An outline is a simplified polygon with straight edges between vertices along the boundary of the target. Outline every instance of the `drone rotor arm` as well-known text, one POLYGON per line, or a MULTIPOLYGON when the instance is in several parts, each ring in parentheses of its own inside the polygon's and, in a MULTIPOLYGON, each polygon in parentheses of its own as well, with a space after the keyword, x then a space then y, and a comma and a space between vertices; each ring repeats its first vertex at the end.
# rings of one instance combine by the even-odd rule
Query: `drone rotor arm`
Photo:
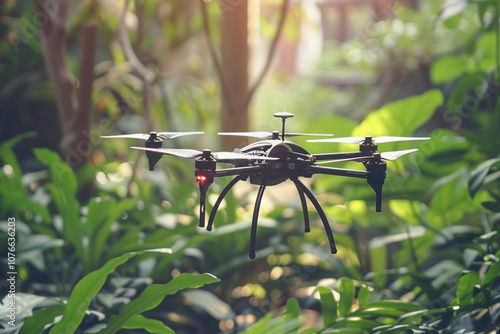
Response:
POLYGON ((367 172, 365 171, 354 170, 348 169, 329 167, 313 165, 307 167, 307 169, 310 175, 315 174, 335 175, 340 176, 353 177, 366 179, 367 175, 367 172))
POLYGON ((331 153, 313 154, 312 156, 316 161, 325 160, 333 160, 344 159, 355 158, 363 156, 366 156, 366 154, 358 151, 359 152, 345 152, 331 153))

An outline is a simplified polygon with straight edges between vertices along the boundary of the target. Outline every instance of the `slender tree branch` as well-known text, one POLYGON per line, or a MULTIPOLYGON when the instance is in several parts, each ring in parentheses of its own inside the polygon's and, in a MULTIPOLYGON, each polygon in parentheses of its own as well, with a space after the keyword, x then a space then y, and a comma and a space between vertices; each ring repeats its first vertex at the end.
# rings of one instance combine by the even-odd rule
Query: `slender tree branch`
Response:
POLYGON ((60 147, 65 160, 75 169, 81 166, 88 160, 91 144, 89 140, 90 133, 91 102, 92 84, 94 79, 93 70, 97 45, 97 24, 91 21, 84 24, 82 28, 82 37, 80 61, 80 82, 79 87, 69 68, 66 57, 66 24, 69 1, 64 1, 49 8, 45 0, 34 0, 37 17, 44 18, 44 24, 40 25, 39 35, 40 42, 43 52, 46 70, 53 85, 54 93, 61 121, 63 132, 63 136, 60 147))
POLYGON ((279 40, 280 40, 289 9, 289 0, 283 0, 280 11, 280 16, 276 32, 269 49, 268 55, 264 67, 255 83, 250 87, 246 101, 244 106, 248 106, 255 92, 262 83, 272 63, 277 47, 279 40))
POLYGON ((43 52, 45 65, 50 79, 53 84, 55 97, 61 119, 63 126, 63 131, 66 135, 66 129, 64 125, 69 123, 73 115, 77 109, 77 101, 74 94, 76 87, 76 82, 68 69, 65 50, 66 36, 66 31, 65 26, 67 9, 69 2, 63 2, 55 7, 57 11, 53 12, 49 12, 45 2, 41 0, 35 1, 37 15, 46 19, 45 24, 40 26, 39 37, 43 52))
MULTIPOLYGON (((283 0, 280 11, 280 16, 276 32, 271 43, 265 64, 255 83, 248 90, 247 95, 241 108, 243 109, 247 109, 255 92, 262 83, 271 66, 283 29, 289 10, 289 0, 283 0)), ((223 96, 227 100, 230 107, 232 110, 235 105, 231 102, 231 98, 227 84, 223 74, 221 63, 218 58, 212 40, 211 42, 210 34, 211 34, 208 15, 205 2, 206 1, 200 0, 203 20, 203 27, 207 40, 211 57, 216 69, 222 89, 223 96)))
MULTIPOLYGON (((130 0, 126 0, 123 10, 120 17, 119 40, 128 61, 131 67, 136 73, 136 75, 143 81, 143 90, 142 94, 144 115, 146 122, 144 132, 150 132, 152 120, 151 118, 153 105, 153 91, 155 86, 158 82, 158 76, 154 75, 138 58, 133 48, 126 28, 125 19, 130 0)), ((127 186, 127 193, 130 194, 131 185, 137 171, 137 167, 142 155, 138 155, 132 169, 132 174, 127 186)))
POLYGON ((126 27, 125 20, 126 15, 130 0, 126 0, 120 19, 120 26, 118 34, 119 40, 122 47, 125 55, 131 67, 144 82, 148 84, 152 84, 157 80, 156 76, 151 73, 142 63, 138 58, 135 53, 131 44, 126 27))
POLYGON ((211 32, 209 21, 208 13, 206 8, 206 4, 204 0, 200 0, 201 11, 202 15, 203 25, 203 29, 206 36, 207 42, 209 49, 210 55, 214 64, 216 71, 221 87, 223 97, 227 102, 230 110, 234 110, 234 106, 228 86, 222 70, 222 65, 218 57, 213 43, 210 36, 211 32))

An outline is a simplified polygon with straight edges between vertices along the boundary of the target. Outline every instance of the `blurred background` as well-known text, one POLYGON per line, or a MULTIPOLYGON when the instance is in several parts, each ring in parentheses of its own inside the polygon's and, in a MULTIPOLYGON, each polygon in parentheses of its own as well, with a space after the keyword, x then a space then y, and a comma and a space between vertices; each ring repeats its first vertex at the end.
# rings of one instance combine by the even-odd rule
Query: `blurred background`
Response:
MULTIPOLYGON (((0 6, 0 195, 2 266, 8 272, 8 218, 16 218, 15 247, 17 317, 15 327, 8 323, 9 282, 0 282, 3 297, 0 324, 7 333, 90 333, 454 333, 461 329, 476 333, 495 333, 500 327, 499 246, 500 196, 500 122, 499 85, 500 53, 499 2, 480 0, 182 0, 84 0, 5 0, 0 6), (248 260, 250 225, 257 187, 242 182, 228 194, 219 209, 212 233, 198 227, 199 197, 192 161, 166 156, 149 172, 145 154, 128 148, 144 142, 132 139, 104 139, 99 136, 156 131, 205 131, 204 135, 187 136, 164 141, 163 147, 232 151, 256 140, 241 137, 219 137, 218 131, 280 131, 282 121, 272 116, 279 111, 296 115, 287 122, 287 131, 352 136, 430 136, 430 141, 380 144, 379 152, 415 148, 420 151, 388 164, 382 213, 375 212, 375 194, 365 181, 334 176, 316 176, 306 181, 324 208, 337 241, 338 253, 332 256, 320 218, 311 205, 311 232, 304 234, 301 204, 293 184, 285 183, 267 189, 260 212, 256 260, 248 260), (171 248, 171 254, 141 252, 159 248, 171 248)), ((306 136, 292 140, 312 153, 357 151, 356 144, 308 143, 306 136)), ((230 179, 218 178, 208 192, 208 212, 230 179)), ((363 170, 361 163, 344 162, 337 167, 363 170)))

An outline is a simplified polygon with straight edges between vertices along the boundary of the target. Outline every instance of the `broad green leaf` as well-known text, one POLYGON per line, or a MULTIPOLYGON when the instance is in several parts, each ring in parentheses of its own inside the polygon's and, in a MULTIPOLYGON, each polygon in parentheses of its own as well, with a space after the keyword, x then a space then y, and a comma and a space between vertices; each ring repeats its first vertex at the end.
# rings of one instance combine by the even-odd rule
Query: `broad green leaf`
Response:
POLYGON ((447 55, 439 58, 432 63, 430 73, 431 80, 435 85, 439 85, 450 81, 460 76, 466 72, 467 66, 467 57, 463 55, 447 55))
POLYGON ((387 247, 383 246, 373 247, 370 241, 370 257, 371 269, 373 273, 373 282, 379 287, 384 287, 387 279, 387 275, 383 272, 387 269, 387 256, 388 258, 387 251, 387 247))
POLYGON ((152 309, 159 305, 167 295, 171 295, 182 289, 193 288, 193 289, 198 288, 204 285, 219 282, 219 279, 212 275, 208 274, 193 275, 191 274, 183 273, 165 284, 159 284, 151 285, 144 290, 140 295, 129 303, 125 305, 118 315, 111 317, 107 326, 104 330, 99 333, 104 334, 110 334, 115 333, 133 316, 152 309))
POLYGON ((473 298, 474 286, 480 283, 479 274, 474 271, 467 273, 460 278, 458 283, 456 295, 460 306, 465 306, 470 304, 473 298))
POLYGON ((428 210, 426 212, 427 219, 435 225, 433 226, 440 228, 458 221, 462 217, 464 213, 473 209, 474 208, 474 204, 468 192, 467 181, 469 177, 468 171, 464 168, 454 173, 436 181, 429 191, 433 194, 428 210))
POLYGON ((421 203, 416 201, 400 200, 389 200, 389 207, 392 213, 393 213, 398 217, 404 221, 409 224, 418 224, 420 221, 419 215, 421 211, 420 207, 421 203))
POLYGON ((299 318, 300 312, 300 307, 297 299, 295 298, 288 298, 287 300, 286 307, 285 320, 287 320, 295 318, 299 318))
POLYGON ((316 289, 320 295, 321 311, 323 318, 324 326, 327 327, 331 325, 336 322, 337 316, 337 302, 334 297, 331 289, 319 285, 316 289))
POLYGON ((361 329, 370 330, 375 327, 382 325, 382 323, 377 321, 366 319, 361 319, 358 317, 353 317, 351 318, 346 318, 338 319, 337 321, 332 328, 356 328, 361 329))
POLYGON ((497 51, 496 48, 496 34, 494 31, 491 31, 480 34, 476 44, 476 54, 481 56, 478 62, 480 70, 487 71, 496 66, 497 51))
POLYGON ((401 310, 393 308, 364 308, 366 309, 361 309, 356 311, 351 314, 351 316, 358 316, 362 318, 369 318, 371 319, 380 317, 397 319, 398 318, 405 314, 405 312, 401 310))
MULTIPOLYGON (((363 138, 367 135, 376 136, 392 135, 393 136, 405 136, 412 135, 416 130, 430 119, 436 110, 443 102, 443 95, 439 90, 433 89, 419 95, 413 96, 400 100, 388 103, 380 109, 372 112, 364 119, 362 123, 353 130, 352 135, 363 138)), ((383 147, 394 147, 395 144, 388 143, 383 147)))
POLYGON ((498 202, 488 201, 480 203, 485 207, 485 208, 493 212, 500 212, 500 203, 498 202))
MULTIPOLYGON (((138 255, 145 253, 143 250, 142 252, 126 253, 116 258, 109 260, 103 267, 88 274, 81 279, 75 286, 72 291, 64 310, 63 316, 60 322, 54 326, 50 332, 52 334, 64 334, 62 333, 72 334, 79 326, 88 308, 90 303, 100 290, 110 274, 114 272, 118 266, 126 262, 130 259, 138 255)), ((149 250, 152 252, 164 252, 170 250, 149 250)))
POLYGON ((474 74, 467 75, 461 78, 456 85, 449 97, 447 103, 448 111, 452 114, 456 114, 460 111, 460 116, 465 117, 470 117, 470 114, 475 112, 478 108, 481 101, 488 87, 488 83, 485 79, 483 73, 472 73, 474 74))
POLYGON ((394 300, 384 300, 382 301, 376 301, 370 302, 364 306, 366 307, 364 308, 378 308, 395 309, 400 310, 406 312, 412 312, 422 310, 425 308, 417 304, 410 303, 394 300))
POLYGON ((63 219, 63 231, 66 239, 71 241, 76 250, 79 257, 84 260, 84 267, 88 270, 88 263, 83 257, 83 248, 82 244, 83 236, 83 226, 80 217, 80 205, 76 198, 77 182, 74 172, 68 164, 62 160, 58 154, 46 148, 37 148, 33 151, 37 159, 49 168, 51 175, 51 182, 45 186, 52 196, 56 206, 63 219))
POLYGON ((486 273, 481 283, 482 287, 487 285, 491 282, 493 282, 499 278, 500 276, 500 262, 494 262, 490 267, 486 273))
POLYGON ((490 159, 482 163, 471 172, 468 183, 469 191, 471 197, 474 197, 481 187, 483 185, 484 181, 490 170, 492 168, 498 163, 500 163, 500 157, 495 159, 490 159))
POLYGON ((198 289, 194 290, 190 290, 183 292, 183 296, 190 304, 203 310, 209 314, 215 319, 222 320, 228 319, 232 319, 237 315, 232 311, 231 307, 211 292, 205 290, 198 289))
POLYGON ((270 312, 264 316, 256 323, 249 329, 243 332, 243 334, 254 334, 265 333, 264 329, 268 324, 271 320, 273 316, 273 312, 270 312))
POLYGON ((54 319, 58 316, 62 315, 64 311, 64 305, 52 305, 48 307, 38 311, 32 316, 26 319, 23 326, 20 331, 19 334, 43 333, 46 326, 54 323, 54 319))
MULTIPOLYGON (((111 232, 111 226, 125 211, 130 210, 135 206, 136 200, 131 198, 121 200, 118 204, 114 199, 103 199, 98 203, 89 203, 89 213, 87 217, 87 224, 93 226, 89 230, 89 242, 91 249, 88 250, 93 254, 92 260, 94 265, 97 265, 103 262, 102 254, 104 249, 108 245, 107 240, 111 232)), ((114 244, 108 246, 112 249, 114 244)))
POLYGON ((368 303, 371 295, 371 291, 370 289, 367 285, 363 284, 362 284, 359 289, 357 300, 358 300, 359 307, 362 308, 368 303))
POLYGON ((13 170, 13 179, 16 184, 23 190, 21 179, 22 175, 21 169, 18 163, 18 161, 14 153, 13 148, 16 145, 21 141, 25 139, 35 137, 37 133, 33 132, 28 132, 16 136, 1 143, 0 148, 0 158, 2 162, 6 165, 10 165, 13 170))
POLYGON ((340 284, 339 291, 340 295, 339 306, 339 312, 340 316, 345 316, 351 312, 352 305, 354 300, 355 289, 354 288, 354 284, 351 278, 345 277, 340 278, 340 284))
POLYGON ((170 328, 162 323, 161 321, 153 319, 148 319, 141 315, 135 315, 128 319, 123 326, 124 329, 142 329, 149 333, 160 334, 175 334, 175 332, 170 328))
POLYGON ((443 7, 439 16, 439 21, 444 23, 447 27, 451 28, 455 28, 457 23, 457 19, 459 19, 461 15, 466 9, 468 4, 467 0, 446 0, 443 5, 443 7))
POLYGON ((77 189, 77 181, 74 173, 70 166, 64 161, 61 158, 58 154, 46 148, 37 148, 33 150, 37 159, 49 168, 52 176, 52 181, 63 189, 65 194, 69 197, 74 197, 76 193, 77 189))

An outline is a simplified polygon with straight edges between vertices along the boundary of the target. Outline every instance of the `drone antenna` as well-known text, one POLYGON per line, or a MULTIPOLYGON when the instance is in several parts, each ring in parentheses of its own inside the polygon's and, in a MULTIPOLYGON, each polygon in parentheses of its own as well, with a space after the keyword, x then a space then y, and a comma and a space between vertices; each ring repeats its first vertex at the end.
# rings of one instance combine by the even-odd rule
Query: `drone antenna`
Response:
POLYGON ((274 117, 277 117, 282 118, 282 141, 284 141, 285 137, 285 123, 287 118, 295 116, 293 114, 286 112, 280 112, 274 114, 274 117))

